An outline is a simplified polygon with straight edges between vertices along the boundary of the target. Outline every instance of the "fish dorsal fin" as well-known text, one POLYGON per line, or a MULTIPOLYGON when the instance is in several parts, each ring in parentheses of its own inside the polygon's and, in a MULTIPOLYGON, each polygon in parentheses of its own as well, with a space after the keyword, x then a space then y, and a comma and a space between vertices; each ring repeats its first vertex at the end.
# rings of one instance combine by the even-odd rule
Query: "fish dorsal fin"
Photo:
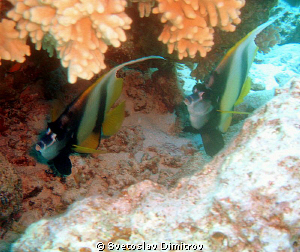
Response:
POLYGON ((234 54, 237 49, 238 48, 243 44, 248 44, 252 46, 254 48, 256 48, 256 51, 253 56, 252 60, 251 64, 253 61, 255 56, 258 49, 254 41, 257 35, 267 27, 277 20, 277 19, 281 17, 282 16, 279 16, 266 22, 260 25, 256 28, 250 32, 243 38, 236 43, 226 54, 222 60, 219 64, 216 69, 217 73, 222 71, 230 57, 234 54))
POLYGON ((106 114, 105 121, 103 122, 102 131, 105 136, 110 136, 116 134, 120 128, 125 117, 125 102, 123 102, 106 114))
POLYGON ((111 107, 119 97, 121 93, 123 80, 119 78, 116 77, 117 72, 122 68, 128 65, 129 65, 145 61, 145 60, 154 59, 161 59, 165 60, 163 57, 159 56, 149 56, 137 59, 126 62, 115 67, 108 72, 103 79, 103 82, 107 82, 111 85, 108 85, 107 96, 106 112, 108 112, 111 107), (121 88, 117 86, 121 84, 121 88))
POLYGON ((103 154, 108 152, 103 150, 98 150, 91 148, 75 145, 73 145, 72 148, 75 152, 80 153, 87 154, 96 153, 103 154))
POLYGON ((149 59, 161 59, 166 60, 163 57, 159 56, 146 56, 148 57, 144 57, 137 59, 126 62, 115 67, 109 71, 108 75, 111 74, 112 74, 116 75, 117 71, 118 71, 122 68, 128 65, 134 64, 137 63, 142 62, 149 59))
POLYGON ((243 85, 242 89, 240 93, 240 95, 234 105, 235 106, 236 106, 242 103, 245 100, 243 100, 247 95, 250 91, 251 87, 251 78, 249 77, 248 76, 244 84, 243 85))
MULTIPOLYGON (((96 146, 96 140, 100 141, 101 135, 101 127, 106 119, 106 115, 111 107, 119 97, 121 93, 122 89, 122 80, 116 77, 117 71, 123 67, 132 64, 144 61, 150 59, 164 59, 163 57, 157 56, 150 56, 126 62, 111 69, 111 70, 101 77, 82 94, 78 99, 79 103, 85 103, 85 107, 81 118, 77 134, 76 136, 77 140, 77 144, 80 146, 97 149, 89 146, 96 146)), ((112 131, 115 132, 115 130, 107 130, 108 132, 112 131)), ((120 128, 121 124, 117 127, 120 128)), ((97 145, 99 145, 99 141, 97 145)))

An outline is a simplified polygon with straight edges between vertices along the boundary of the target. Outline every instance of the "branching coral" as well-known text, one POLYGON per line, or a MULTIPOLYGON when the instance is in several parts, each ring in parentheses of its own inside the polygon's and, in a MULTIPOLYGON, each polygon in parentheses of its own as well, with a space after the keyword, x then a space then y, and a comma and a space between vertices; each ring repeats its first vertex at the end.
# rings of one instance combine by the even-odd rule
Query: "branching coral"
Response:
MULTIPOLYGON (((8 57, 7 50, 0 47, 2 58, 20 61, 24 61, 24 54, 29 55, 28 47, 24 43, 29 36, 35 45, 37 50, 46 49, 52 56, 55 50, 63 66, 68 68, 68 79, 70 83, 76 82, 77 78, 90 79, 96 73, 105 68, 104 55, 110 45, 117 47, 127 39, 124 30, 129 29, 132 21, 124 11, 127 4, 126 0, 9 0, 15 7, 6 15, 16 22, 9 21, 9 28, 0 27, 0 29, 9 29, 16 25, 16 30, 10 30, 10 35, 4 35, 4 39, 9 38, 8 42, 4 41, 3 44, 7 46, 13 37, 15 44, 18 40, 23 46, 19 52, 12 52, 8 57)), ((133 2, 138 2, 140 17, 149 16, 151 11, 155 14, 161 14, 161 22, 165 24, 163 31, 158 39, 167 45, 170 54, 177 49, 179 58, 188 57, 194 58, 198 51, 204 58, 214 44, 213 39, 214 27, 218 27, 225 31, 235 31, 235 25, 240 23, 240 9, 245 5, 245 0, 127 0, 133 2), (159 5, 152 9, 156 1, 159 5)))
POLYGON ((120 46, 121 42, 126 40, 124 29, 129 29, 132 21, 124 12, 126 4, 126 0, 84 0, 67 0, 63 1, 59 0, 11 0, 9 1, 16 6, 6 15, 17 22, 17 28, 20 32, 20 38, 25 38, 30 35, 32 42, 36 44, 36 49, 40 50, 44 41, 43 47, 49 51, 54 51, 51 47, 55 47, 61 60, 63 66, 69 68, 68 77, 70 83, 74 83, 78 77, 86 79, 90 79, 93 75, 106 67, 104 63, 104 55, 109 45, 116 47, 120 46))
POLYGON ((159 40, 168 45, 168 50, 170 54, 175 50, 177 50, 179 59, 189 56, 189 57, 194 58, 198 50, 203 58, 204 58, 214 44, 213 39, 214 27, 218 26, 220 28, 225 31, 235 31, 235 24, 239 24, 241 21, 239 17, 240 13, 240 9, 244 6, 246 0, 164 0, 157 0, 159 4, 156 8, 153 9, 153 13, 162 13, 161 22, 166 23, 162 32, 159 38, 159 40))
POLYGON ((138 3, 138 7, 139 13, 141 18, 145 17, 149 17, 151 13, 152 8, 155 4, 156 0, 128 0, 131 2, 136 2, 138 3))
POLYGON ((24 62, 25 60, 25 55, 30 55, 30 50, 28 45, 26 45, 26 39, 20 39, 19 36, 19 32, 14 29, 14 28, 16 24, 13 20, 3 19, 0 23, 0 66, 1 64, 1 59, 9 60, 13 61, 15 60, 19 62, 24 62))

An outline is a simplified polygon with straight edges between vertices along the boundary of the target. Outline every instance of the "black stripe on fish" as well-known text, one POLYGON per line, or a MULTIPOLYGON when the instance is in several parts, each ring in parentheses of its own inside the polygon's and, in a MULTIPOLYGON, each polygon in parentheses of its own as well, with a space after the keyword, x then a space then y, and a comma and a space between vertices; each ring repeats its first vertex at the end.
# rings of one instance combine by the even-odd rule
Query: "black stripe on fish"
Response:
POLYGON ((241 81, 240 85, 240 89, 237 97, 237 100, 240 95, 243 85, 245 82, 247 78, 249 71, 250 68, 252 64, 252 60, 253 56, 250 56, 249 53, 248 46, 243 52, 242 54, 241 61, 244 64, 240 64, 241 68, 240 72, 242 73, 240 81, 241 81), (249 63, 249 57, 251 57, 251 62, 249 66, 249 63))
POLYGON ((107 87, 109 82, 108 82, 101 88, 100 93, 100 106, 99 104, 100 111, 99 111, 95 126, 95 128, 93 130, 94 133, 101 133, 101 131, 102 125, 104 121, 105 113, 107 102, 107 87))

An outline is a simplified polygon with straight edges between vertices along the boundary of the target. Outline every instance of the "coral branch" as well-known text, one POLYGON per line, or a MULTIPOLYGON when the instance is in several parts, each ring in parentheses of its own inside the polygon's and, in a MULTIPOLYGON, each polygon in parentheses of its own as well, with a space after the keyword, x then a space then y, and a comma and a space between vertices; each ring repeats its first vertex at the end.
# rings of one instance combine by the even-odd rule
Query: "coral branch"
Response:
POLYGON ((30 55, 30 49, 28 45, 26 45, 26 39, 22 38, 19 38, 19 31, 15 30, 15 28, 14 28, 16 24, 13 20, 3 19, 0 23, 0 66, 1 64, 1 59, 2 59, 21 62, 21 63, 25 61, 25 55, 30 55))
POLYGON ((153 13, 157 14, 162 13, 161 22, 166 23, 162 32, 158 39, 164 43, 167 44, 169 53, 173 53, 173 50, 177 50, 179 59, 181 59, 188 56, 192 58, 196 57, 197 50, 203 58, 210 51, 214 43, 213 40, 213 27, 217 26, 221 28, 222 30, 231 32, 235 30, 235 25, 240 23, 241 21, 239 17, 241 8, 245 5, 245 0, 165 0, 157 0, 159 4, 156 8, 153 9, 153 13))
MULTIPOLYGON (((106 67, 104 61, 104 54, 110 45, 117 48, 127 39, 124 30, 129 29, 132 21, 124 11, 127 4, 126 0, 33 0, 9 0, 15 7, 7 13, 8 17, 16 22, 10 21, 10 25, 6 28, 1 25, 0 29, 9 29, 10 33, 1 37, 4 46, 0 47, 0 58, 24 61, 24 56, 29 54, 29 48, 25 44, 26 38, 30 37, 37 50, 46 49, 51 56, 56 51, 62 65, 68 68, 68 79, 70 83, 76 82, 77 78, 89 79, 106 67), (9 44, 14 39, 13 45, 20 48, 15 51, 9 44), (12 29, 16 25, 17 31, 12 29)), ((170 54, 177 50, 179 59, 186 57, 194 58, 199 51, 201 57, 205 57, 214 44, 214 27, 218 26, 223 31, 231 32, 235 30, 235 25, 240 23, 240 10, 245 4, 246 0, 127 0, 138 3, 140 17, 149 16, 151 12, 155 14, 161 14, 161 22, 165 24, 163 30, 158 39, 168 46, 168 50, 170 54), (155 1, 157 1, 158 6, 153 8, 155 1)))
POLYGON ((126 4, 126 0, 99 0, 101 1, 89 0, 84 1, 76 0, 63 1, 53 0, 9 0, 16 6, 6 15, 17 22, 17 28, 20 32, 19 37, 25 39, 28 35, 35 44, 37 50, 40 50, 42 46, 51 54, 55 48, 63 66, 68 68, 68 79, 70 83, 75 83, 78 77, 88 79, 92 78, 94 74, 105 68, 104 59, 104 55, 109 45, 116 47, 120 46, 122 42, 127 39, 123 29, 129 29, 132 21, 124 12, 126 4))

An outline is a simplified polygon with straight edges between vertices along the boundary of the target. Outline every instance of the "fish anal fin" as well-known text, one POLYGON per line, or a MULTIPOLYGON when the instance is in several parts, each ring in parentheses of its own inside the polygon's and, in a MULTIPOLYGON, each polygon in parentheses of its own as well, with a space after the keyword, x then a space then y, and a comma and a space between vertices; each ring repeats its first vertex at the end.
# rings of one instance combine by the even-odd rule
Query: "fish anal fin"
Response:
POLYGON ((201 134, 202 140, 204 147, 205 151, 209 156, 213 156, 217 154, 224 146, 224 142, 223 137, 220 131, 216 129, 205 129, 200 132, 201 134))
POLYGON ((69 153, 62 151, 64 152, 62 152, 52 160, 52 162, 57 171, 62 175, 70 175, 71 173, 72 164, 69 158, 69 153))
POLYGON ((251 87, 251 79, 252 78, 248 77, 247 78, 243 85, 242 89, 238 98, 234 105, 235 106, 236 106, 242 103, 245 100, 243 100, 247 95, 250 91, 251 87))
POLYGON ((107 153, 107 151, 94 149, 90 148, 77 145, 73 145, 72 148, 75 152, 79 153, 83 153, 87 154, 96 153, 102 154, 107 153))
POLYGON ((116 134, 120 128, 122 124, 125 117, 125 102, 122 102, 116 107, 107 113, 104 121, 102 127, 102 131, 105 136, 110 136, 116 134))
MULTIPOLYGON (((93 132, 83 141, 79 143, 76 146, 80 147, 85 148, 96 150, 99 145, 101 136, 101 132, 100 131, 98 132, 93 132)), ((77 152, 81 153, 80 151, 74 150, 77 152)))

